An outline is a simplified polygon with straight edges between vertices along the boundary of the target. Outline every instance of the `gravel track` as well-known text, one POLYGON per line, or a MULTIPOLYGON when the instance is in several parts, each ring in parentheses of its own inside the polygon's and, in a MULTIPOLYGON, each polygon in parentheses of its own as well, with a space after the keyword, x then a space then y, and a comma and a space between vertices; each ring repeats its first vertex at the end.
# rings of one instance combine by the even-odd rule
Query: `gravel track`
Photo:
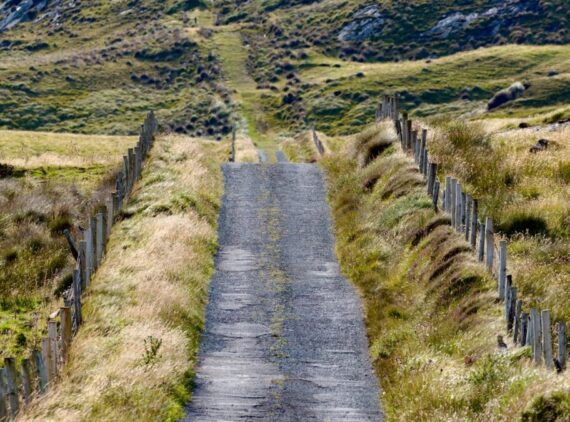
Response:
POLYGON ((206 313, 206 326, 202 341, 192 401, 187 408, 186 421, 268 420, 273 421, 383 421, 379 403, 379 388, 370 363, 360 301, 352 286, 342 277, 333 251, 334 245, 323 177, 317 166, 306 164, 232 164, 224 165, 225 191, 219 223, 219 253, 216 260, 216 272, 210 285, 210 300, 206 313))

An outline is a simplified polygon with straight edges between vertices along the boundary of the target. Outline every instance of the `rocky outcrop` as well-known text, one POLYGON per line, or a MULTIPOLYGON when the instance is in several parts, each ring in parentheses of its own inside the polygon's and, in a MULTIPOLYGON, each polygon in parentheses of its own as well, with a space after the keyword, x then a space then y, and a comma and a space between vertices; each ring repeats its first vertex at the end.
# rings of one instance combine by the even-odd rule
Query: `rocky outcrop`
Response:
POLYGON ((11 28, 24 21, 28 21, 33 19, 48 6, 48 0, 8 0, 1 4, 0 5, 0 32, 11 28))
POLYGON ((338 40, 343 41, 363 41, 372 37, 377 32, 381 30, 384 24, 385 19, 380 10, 376 5, 370 5, 372 6, 367 6, 353 14, 351 21, 344 26, 338 35, 338 40))
POLYGON ((456 12, 439 20, 432 28, 422 34, 422 36, 441 39, 446 39, 453 34, 470 28, 476 25, 480 25, 484 28, 485 36, 493 36, 497 34, 502 26, 509 26, 511 22, 514 22, 516 17, 522 14, 535 11, 539 8, 539 4, 537 0, 508 0, 488 9, 465 14, 461 12, 456 12))

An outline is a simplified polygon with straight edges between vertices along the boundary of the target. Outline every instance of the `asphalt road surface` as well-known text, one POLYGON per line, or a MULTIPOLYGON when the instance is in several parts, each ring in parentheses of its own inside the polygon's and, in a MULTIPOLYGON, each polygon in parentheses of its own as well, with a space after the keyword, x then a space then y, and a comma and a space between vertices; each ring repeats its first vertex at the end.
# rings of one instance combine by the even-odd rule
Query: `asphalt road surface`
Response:
POLYGON ((216 272, 210 285, 210 296, 192 400, 187 409, 186 421, 226 421, 249 420, 288 421, 379 421, 383 419, 379 403, 379 388, 369 360, 360 300, 350 283, 342 277, 333 251, 334 243, 323 175, 316 165, 281 163, 275 164, 224 164, 225 191, 219 223, 219 253, 216 259, 216 272))

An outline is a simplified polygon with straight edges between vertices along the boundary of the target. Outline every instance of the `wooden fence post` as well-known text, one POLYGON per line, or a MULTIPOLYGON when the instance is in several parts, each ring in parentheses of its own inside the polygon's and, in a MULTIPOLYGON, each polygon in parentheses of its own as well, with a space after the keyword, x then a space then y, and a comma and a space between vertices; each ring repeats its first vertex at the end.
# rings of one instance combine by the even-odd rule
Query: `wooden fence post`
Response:
POLYGON ((93 270, 93 228, 90 224, 84 234, 85 239, 86 243, 86 269, 87 269, 85 277, 85 286, 88 287, 89 285, 93 270))
POLYGON ((58 339, 57 326, 57 322, 50 319, 48 322, 48 360, 48 369, 50 382, 57 378, 58 370, 58 347, 57 343, 58 339))
POLYGON ((544 362, 547 368, 552 369, 553 367, 552 340, 551 333, 551 329, 550 314, 548 310, 542 310, 541 315, 543 344, 544 362))
MULTIPOLYGON (((509 304, 507 308, 507 330, 509 331, 513 330, 514 323, 516 311, 517 297, 517 287, 510 287, 509 294, 509 304)), ((508 284, 511 285, 511 277, 509 274, 508 280, 508 284)))
POLYGON ((90 224, 91 232, 92 247, 91 268, 91 275, 92 277, 98 267, 97 253, 98 245, 98 230, 97 217, 92 215, 90 219, 91 225, 90 224))
POLYGON ((536 365, 540 365, 542 361, 542 339, 541 320, 540 315, 537 309, 533 308, 531 311, 532 338, 533 352, 533 358, 536 365))
POLYGON ((428 194, 433 196, 433 191, 435 182, 437 175, 437 164, 432 162, 429 163, 428 181, 427 190, 428 190, 428 194))
POLYGON ((455 186, 455 228, 459 233, 461 230, 461 218, 462 210, 461 212, 462 204, 462 192, 461 185, 459 181, 458 180, 455 186))
POLYGON ((77 260, 79 256, 79 251, 75 241, 74 240, 69 230, 65 229, 63 233, 67 241, 70 248, 72 254, 75 259, 77 260))
POLYGON ((485 225, 481 222, 479 222, 479 240, 478 255, 478 259, 479 263, 484 261, 484 257, 485 237, 485 225))
POLYGON ((524 312, 521 315, 521 325, 520 340, 520 344, 521 346, 525 346, 530 345, 528 340, 529 338, 529 333, 530 329, 529 324, 529 314, 524 312))
POLYGON ((466 192, 465 199, 465 231, 465 241, 469 242, 470 238, 471 222, 471 195, 467 193, 466 192))
POLYGON ((507 297, 505 296, 506 288, 506 265, 507 257, 506 240, 500 240, 499 245, 498 257, 499 261, 498 284, 498 289, 499 299, 503 300, 507 297))
POLYGON ((104 230, 103 217, 103 213, 98 213, 94 218, 95 225, 96 229, 96 240, 95 244, 96 248, 96 266, 99 267, 101 263, 103 257, 104 241, 104 230))
POLYGON ((5 383, 5 369, 0 367, 0 422, 5 422, 8 418, 8 408, 6 399, 7 397, 7 389, 5 383))
POLYGON ((566 326, 564 322, 560 321, 557 323, 558 345, 558 360, 560 365, 563 370, 566 366, 567 347, 566 338, 566 326))
POLYGON ((457 180, 454 178, 451 179, 450 194, 450 208, 449 213, 450 211, 452 227, 455 228, 456 226, 456 198, 457 180))
POLYGON ((440 188, 440 184, 439 179, 436 179, 434 185, 432 199, 433 206, 436 213, 438 212, 438 200, 440 188))
POLYGON ((30 403, 32 391, 32 380, 30 367, 30 363, 29 359, 24 359, 21 364, 21 370, 22 390, 24 401, 26 405, 30 403))
POLYGON ((107 242, 110 236, 114 220, 114 202, 113 195, 110 195, 106 202, 107 213, 106 230, 106 234, 107 242))
POLYGON ((80 275, 81 289, 85 291, 87 284, 86 282, 88 273, 87 252, 87 244, 86 240, 81 240, 80 243, 80 261, 79 259, 80 275))
POLYGON ((35 366, 38 380, 38 386, 40 393, 44 393, 47 391, 48 383, 48 377, 43 356, 41 352, 37 350, 32 350, 32 357, 34 361, 35 366))
POLYGON ((472 207, 471 228, 471 238, 470 240, 471 246, 475 251, 476 247, 477 232, 478 212, 478 203, 477 199, 472 198, 472 207))
POLYGON ((62 357, 64 362, 68 361, 69 352, 71 347, 72 335, 72 328, 71 307, 63 307, 60 309, 61 327, 62 353, 62 357))
POLYGON ((451 177, 446 175, 445 180, 445 191, 444 210, 448 213, 450 212, 450 208, 451 184, 451 177))
POLYGON ((522 329, 521 325, 522 325, 521 317, 522 309, 522 300, 518 300, 517 299, 515 307, 514 320, 513 339, 513 343, 518 344, 522 338, 522 334, 521 336, 522 329))
POLYGON ((231 147, 231 151, 230 162, 235 162, 236 158, 236 132, 235 127, 232 132, 231 147))
POLYGON ((411 148, 412 136, 412 120, 407 120, 407 134, 406 138, 407 142, 405 150, 406 149, 408 152, 411 148))
POLYGON ((485 223, 485 235, 486 245, 485 249, 486 257, 486 265, 487 269, 491 274, 493 271, 494 247, 494 241, 493 222, 491 217, 487 217, 485 223))
POLYGON ((10 404, 10 413, 12 418, 16 418, 19 411, 19 395, 17 385, 18 382, 15 361, 13 358, 4 358, 5 369, 4 367, 5 372, 7 391, 8 400, 10 404))
POLYGON ((82 322, 81 299, 81 289, 82 291, 81 282, 81 277, 79 269, 75 269, 73 273, 73 286, 74 308, 74 313, 76 330, 82 322))

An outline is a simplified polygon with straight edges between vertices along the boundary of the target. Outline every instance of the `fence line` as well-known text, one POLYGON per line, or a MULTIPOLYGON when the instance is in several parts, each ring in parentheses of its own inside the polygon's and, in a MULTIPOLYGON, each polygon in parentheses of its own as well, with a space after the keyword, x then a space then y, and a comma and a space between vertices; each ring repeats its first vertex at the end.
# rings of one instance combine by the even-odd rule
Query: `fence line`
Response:
POLYGON ((425 177, 428 194, 431 198, 436 212, 441 210, 450 216, 452 227, 458 232, 464 234, 465 239, 471 246, 479 262, 483 263, 488 271, 496 280, 498 300, 504 303, 504 308, 506 327, 516 345, 531 347, 533 361, 538 365, 544 364, 547 368, 555 368, 558 373, 565 369, 567 357, 566 323, 558 320, 554 326, 550 323, 550 311, 533 308, 524 312, 524 301, 517 296, 517 290, 508 271, 507 241, 501 239, 496 243, 492 217, 478 215, 479 201, 464 190, 460 181, 450 175, 446 175, 444 183, 439 181, 438 174, 438 165, 430 156, 426 129, 422 129, 420 139, 407 112, 399 112, 399 95, 393 96, 383 96, 376 114, 377 120, 391 119, 394 123, 403 150, 413 156, 421 174, 425 177), (557 339, 556 358, 553 352, 553 333, 557 339))
POLYGON ((4 367, 0 368, 0 422, 4 422, 16 418, 21 409, 27 405, 34 398, 42 395, 57 381, 68 359, 72 340, 83 321, 82 314, 81 296, 89 286, 91 279, 102 261, 111 230, 123 206, 127 202, 136 181, 140 178, 143 164, 153 144, 158 124, 153 112, 150 112, 144 121, 138 143, 134 148, 130 148, 123 158, 123 164, 116 181, 116 189, 105 202, 97 207, 95 214, 88 217, 87 229, 83 230, 83 238, 77 243, 68 230, 64 233, 76 262, 71 287, 63 293, 64 305, 49 316, 47 334, 41 341, 41 350, 32 350, 30 358, 23 359, 18 368, 14 358, 4 358, 4 367))

